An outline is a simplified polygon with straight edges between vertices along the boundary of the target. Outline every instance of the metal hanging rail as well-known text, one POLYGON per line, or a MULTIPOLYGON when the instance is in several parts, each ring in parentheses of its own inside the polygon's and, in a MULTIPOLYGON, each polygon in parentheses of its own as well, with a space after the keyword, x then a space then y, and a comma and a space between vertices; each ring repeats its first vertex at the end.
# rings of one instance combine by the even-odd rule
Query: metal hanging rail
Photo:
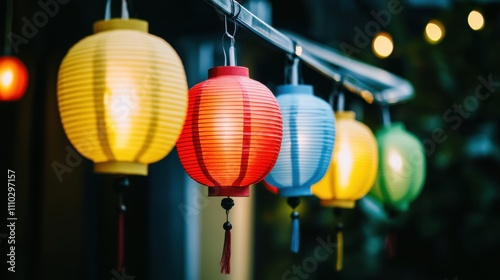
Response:
POLYGON ((209 4, 215 8, 218 12, 228 17, 282 51, 290 55, 299 57, 302 61, 318 72, 331 79, 336 82, 341 83, 344 88, 349 91, 360 96, 369 103, 376 101, 382 104, 394 104, 408 99, 413 96, 413 88, 409 82, 384 70, 346 57, 338 53, 330 53, 331 50, 314 43, 308 40, 302 39, 300 43, 264 22, 234 0, 204 0, 209 4), (333 65, 341 69, 340 71, 331 66, 333 65))
POLYGON ((226 16, 260 37, 279 49, 288 54, 297 56, 305 63, 318 72, 331 79, 339 83, 341 82, 345 89, 360 96, 369 103, 373 102, 373 96, 371 87, 356 79, 347 75, 342 74, 327 64, 322 62, 311 55, 299 45, 289 37, 280 32, 261 20, 235 1, 231 0, 204 0, 212 6, 220 13, 226 16))
POLYGON ((374 95, 376 102, 382 104, 394 104, 403 102, 412 98, 414 94, 414 89, 412 85, 409 81, 380 68, 355 60, 344 55, 340 52, 332 48, 307 39, 291 32, 283 32, 288 36, 300 42, 303 47, 316 57, 340 68, 344 69, 344 73, 348 73, 354 76, 363 82, 370 85, 375 88, 374 95))

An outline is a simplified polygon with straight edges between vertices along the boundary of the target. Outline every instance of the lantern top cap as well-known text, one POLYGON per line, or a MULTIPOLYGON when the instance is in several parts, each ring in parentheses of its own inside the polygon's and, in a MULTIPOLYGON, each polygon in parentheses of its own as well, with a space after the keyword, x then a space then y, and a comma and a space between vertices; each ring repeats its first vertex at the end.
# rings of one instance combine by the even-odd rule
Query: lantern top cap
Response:
POLYGON ((338 111, 336 112, 335 113, 335 117, 338 119, 355 119, 355 112, 353 111, 338 111))
POLYGON ((396 122, 392 123, 388 126, 383 128, 386 130, 396 130, 394 129, 401 130, 405 130, 405 127, 403 123, 401 122, 396 122))
POLYGON ((210 79, 211 78, 227 75, 249 77, 249 69, 245 67, 239 66, 217 66, 219 67, 214 67, 210 69, 208 74, 210 79))
POLYGON ((148 22, 143 20, 137 19, 128 19, 114 18, 107 20, 102 20, 95 22, 93 28, 95 33, 106 31, 117 30, 133 30, 148 33, 148 22))
POLYGON ((277 95, 288 94, 303 94, 312 95, 314 94, 313 87, 312 85, 304 85, 306 84, 298 85, 294 85, 288 84, 286 85, 281 85, 276 88, 276 91, 277 95))

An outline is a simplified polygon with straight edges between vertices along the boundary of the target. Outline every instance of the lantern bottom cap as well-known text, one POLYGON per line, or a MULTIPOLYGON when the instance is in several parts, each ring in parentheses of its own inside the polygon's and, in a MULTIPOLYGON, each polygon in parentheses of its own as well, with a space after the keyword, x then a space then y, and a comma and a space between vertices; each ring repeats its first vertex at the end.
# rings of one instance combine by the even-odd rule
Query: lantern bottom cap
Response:
POLYGON ((211 197, 223 196, 244 197, 248 197, 250 188, 249 186, 239 187, 234 187, 230 186, 228 187, 219 186, 215 187, 209 187, 208 190, 208 196, 211 197))
POLYGON ((393 204, 388 207, 390 209, 396 211, 402 212, 406 212, 409 208, 409 203, 400 203, 398 204, 393 204))
POLYGON ((312 196, 311 186, 307 186, 305 187, 292 187, 278 188, 278 195, 282 197, 289 197, 308 196, 312 196))
POLYGON ((321 202, 320 202, 322 206, 331 207, 346 208, 350 209, 355 207, 355 201, 351 200, 340 200, 333 199, 329 200, 321 200, 321 202))
POLYGON ((100 162, 94 164, 94 171, 97 173, 120 174, 129 175, 141 175, 145 176, 148 175, 148 166, 147 164, 132 162, 124 162, 115 161, 111 162, 100 162))

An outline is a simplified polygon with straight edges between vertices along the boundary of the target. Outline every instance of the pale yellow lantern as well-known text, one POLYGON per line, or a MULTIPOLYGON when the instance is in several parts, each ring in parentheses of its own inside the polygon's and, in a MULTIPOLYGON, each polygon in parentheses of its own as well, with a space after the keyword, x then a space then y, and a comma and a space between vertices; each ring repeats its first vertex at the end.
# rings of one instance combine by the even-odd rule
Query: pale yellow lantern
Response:
POLYGON ((321 205, 326 206, 344 208, 353 208, 355 205, 355 201, 361 198, 367 194, 374 183, 376 177, 378 164, 378 153, 376 140, 372 132, 367 126, 360 122, 355 120, 355 116, 354 112, 348 111, 335 113, 337 124, 335 148, 329 168, 325 176, 316 184, 312 188, 313 194, 321 199, 321 205))
POLYGON ((187 111, 187 85, 185 73, 181 60, 173 48, 162 39, 148 33, 148 22, 136 19, 111 19, 94 23, 94 34, 83 39, 71 48, 61 63, 58 79, 58 101, 61 119, 65 131, 71 143, 80 153, 94 162, 95 171, 101 173, 147 175, 147 165, 165 157, 174 146, 180 134, 187 111))

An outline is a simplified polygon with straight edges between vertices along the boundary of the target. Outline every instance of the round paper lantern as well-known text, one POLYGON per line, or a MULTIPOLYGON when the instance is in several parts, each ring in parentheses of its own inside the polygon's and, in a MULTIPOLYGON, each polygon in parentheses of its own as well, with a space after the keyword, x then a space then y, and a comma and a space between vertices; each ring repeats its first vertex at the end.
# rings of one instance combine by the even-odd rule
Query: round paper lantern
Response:
POLYGON ((147 175, 147 165, 163 158, 170 152, 179 136, 186 113, 187 103, 187 83, 182 62, 172 47, 162 39, 148 33, 148 25, 146 21, 138 20, 111 19, 94 23, 94 34, 85 38, 72 47, 64 58, 60 67, 58 81, 58 100, 61 118, 64 129, 70 141, 81 154, 95 162, 95 171, 105 173, 147 175))
POLYGON ((222 257, 220 262, 222 274, 230 274, 231 242, 231 232, 232 226, 228 218, 229 211, 234 206, 234 202, 229 196, 249 196, 249 186, 260 181, 270 172, 276 161, 279 153, 282 136, 282 118, 278 103, 270 90, 260 83, 249 78, 248 69, 244 67, 232 66, 210 68, 209 79, 196 85, 189 90, 188 114, 181 134, 177 144, 177 149, 181 163, 189 176, 199 183, 209 187, 209 196, 228 196, 222 200, 221 205, 226 212, 226 221, 223 225, 225 234, 222 257))
POLYGON ((313 95, 313 87, 309 85, 284 85, 277 88, 277 98, 283 117, 283 138, 278 159, 270 174, 266 177, 266 181, 277 188, 279 196, 288 197, 288 203, 293 209, 292 213, 291 252, 297 253, 299 249, 299 214, 295 209, 300 203, 299 196, 312 196, 311 186, 322 178, 327 170, 332 154, 335 132, 333 111, 328 103, 313 95))
POLYGON ((17 58, 13 56, 2 56, 0 59, 0 101, 15 101, 20 99, 24 94, 26 90, 28 81, 28 73, 26 68, 24 64, 17 58))
POLYGON ((419 140, 413 135, 406 131, 403 124, 399 123, 395 123, 376 132, 376 136, 378 144, 379 160, 379 168, 377 177, 375 183, 370 192, 370 194, 385 205, 397 210, 405 211, 409 208, 409 203, 415 199, 420 193, 424 184, 426 163, 423 146, 419 140))
POLYGON ((329 169, 324 177, 316 184, 312 188, 314 194, 321 199, 321 205, 326 206, 345 208, 353 208, 355 205, 355 201, 365 196, 373 185, 377 172, 378 161, 377 144, 374 135, 368 127, 360 122, 356 121, 354 112, 348 111, 336 113, 336 141, 332 159, 329 169))
POLYGON ((335 119, 330 105, 323 100, 313 95, 313 87, 309 85, 285 85, 277 87, 277 98, 283 117, 283 138, 278 159, 274 167, 265 180, 277 188, 279 195, 284 197, 312 195, 311 186, 323 177, 329 166, 334 144, 335 128, 335 119))
POLYGON ((353 208, 355 205, 355 201, 361 198, 367 194, 374 182, 376 176, 378 161, 377 144, 374 136, 370 129, 362 123, 355 120, 355 112, 345 111, 335 113, 336 119, 336 141, 331 163, 329 169, 326 174, 317 184, 313 185, 312 190, 315 195, 320 198, 322 206, 334 207, 334 214, 337 221, 336 230, 337 247, 336 270, 338 271, 342 270, 343 262, 343 225, 341 221, 341 208, 353 208))
POLYGON ((248 68, 236 66, 224 66, 209 69, 209 79, 196 85, 189 90, 188 116, 177 144, 177 148, 180 160, 188 175, 199 183, 208 186, 210 196, 248 196, 249 190, 249 185, 259 182, 270 172, 276 161, 280 150, 282 135, 282 119, 278 103, 270 90, 260 83, 249 78, 248 68))

